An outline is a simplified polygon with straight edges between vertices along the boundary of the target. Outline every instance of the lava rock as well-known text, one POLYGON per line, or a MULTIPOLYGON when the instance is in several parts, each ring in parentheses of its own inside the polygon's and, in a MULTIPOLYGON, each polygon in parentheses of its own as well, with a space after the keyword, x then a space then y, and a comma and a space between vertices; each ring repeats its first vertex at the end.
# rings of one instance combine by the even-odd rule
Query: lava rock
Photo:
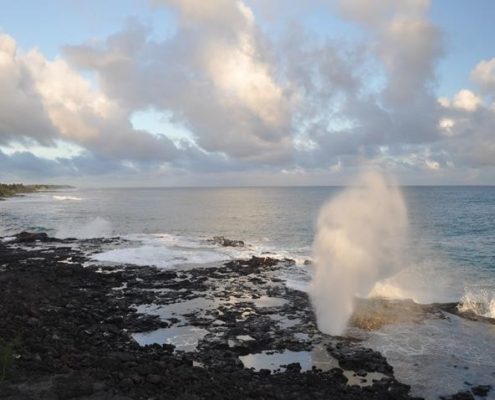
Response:
POLYGON ((41 232, 42 233, 29 232, 23 231, 15 236, 16 240, 14 240, 18 243, 32 243, 37 241, 44 242, 52 242, 57 240, 53 238, 52 238, 47 235, 47 233, 41 232))
POLYGON ((491 389, 492 389, 492 386, 490 385, 479 385, 477 386, 472 388, 471 391, 474 395, 482 397, 486 397, 491 389))
POLYGON ((443 400, 474 400, 474 397, 471 392, 467 391, 462 391, 450 396, 441 396, 440 399, 443 400))
POLYGON ((235 240, 226 238, 222 236, 214 236, 213 238, 209 239, 208 240, 209 243, 222 246, 225 247, 244 247, 245 245, 244 241, 240 240, 235 240))

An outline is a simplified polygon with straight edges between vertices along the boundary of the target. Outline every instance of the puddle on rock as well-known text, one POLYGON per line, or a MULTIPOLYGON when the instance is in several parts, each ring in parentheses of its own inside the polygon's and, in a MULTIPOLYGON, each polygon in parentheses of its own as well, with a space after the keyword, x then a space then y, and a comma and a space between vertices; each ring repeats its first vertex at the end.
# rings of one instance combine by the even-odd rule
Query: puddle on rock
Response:
POLYGON ((171 344, 175 346, 176 350, 188 352, 196 350, 198 343, 209 331, 191 326, 182 326, 180 327, 164 328, 148 332, 136 333, 131 336, 142 346, 154 344, 171 344))
MULTIPOLYGON (((264 351, 260 353, 254 353, 239 357, 245 368, 252 368, 257 371, 263 369, 267 369, 275 373, 285 371, 287 365, 294 363, 299 363, 302 372, 310 371, 313 367, 324 371, 328 371, 334 368, 340 368, 338 360, 333 357, 326 351, 325 347, 320 345, 315 347, 312 351, 298 351, 298 352, 286 350, 282 352, 268 351, 264 351)), ((352 386, 356 385, 361 387, 370 386, 376 381, 383 379, 389 379, 391 378, 379 372, 368 372, 363 376, 359 376, 354 370, 342 370, 348 380, 347 385, 352 386)))
POLYGON ((235 347, 244 342, 254 341, 256 340, 252 337, 248 335, 239 335, 234 338, 236 339, 229 339, 228 342, 228 346, 231 348, 235 347))
POLYGON ((299 318, 290 319, 284 316, 276 314, 269 314, 269 317, 278 324, 281 329, 288 329, 296 326, 302 322, 299 318))
POLYGON ((149 304, 144 304, 136 306, 135 307, 138 313, 144 314, 155 315, 159 316, 161 320, 165 321, 175 317, 180 320, 184 319, 184 315, 195 312, 199 312, 203 314, 207 310, 212 309, 218 306, 219 302, 215 300, 208 299, 203 297, 193 299, 170 304, 169 305, 149 304))
POLYGON ((300 332, 296 333, 294 335, 295 338, 301 341, 309 341, 310 339, 310 338, 309 334, 300 332))
POLYGON ((266 351, 259 353, 254 353, 239 357, 245 368, 252 368, 258 371, 261 369, 268 369, 274 372, 278 371, 283 372, 286 365, 293 363, 299 363, 301 367, 301 372, 308 371, 314 367, 324 371, 339 367, 338 361, 329 354, 324 347, 318 346, 311 351, 292 351, 286 350, 282 352, 266 351))
POLYGON ((286 299, 274 297, 265 296, 261 296, 261 297, 252 300, 258 308, 259 307, 281 307, 287 304, 288 302, 286 299))
POLYGON ((347 385, 352 386, 357 386, 364 387, 373 385, 374 381, 378 381, 384 378, 387 379, 391 379, 388 376, 378 372, 368 372, 365 376, 361 376, 357 375, 354 371, 350 370, 344 370, 344 375, 348 380, 347 385))

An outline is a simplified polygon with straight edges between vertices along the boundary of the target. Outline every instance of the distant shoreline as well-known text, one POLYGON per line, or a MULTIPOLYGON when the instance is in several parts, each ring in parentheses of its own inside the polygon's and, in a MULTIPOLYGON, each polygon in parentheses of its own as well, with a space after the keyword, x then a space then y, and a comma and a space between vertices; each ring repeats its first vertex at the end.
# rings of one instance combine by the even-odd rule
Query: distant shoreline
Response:
POLYGON ((64 185, 58 185, 36 184, 31 185, 17 184, 0 184, 0 201, 6 198, 15 196, 26 193, 30 193, 44 191, 64 189, 70 189, 74 186, 64 185))

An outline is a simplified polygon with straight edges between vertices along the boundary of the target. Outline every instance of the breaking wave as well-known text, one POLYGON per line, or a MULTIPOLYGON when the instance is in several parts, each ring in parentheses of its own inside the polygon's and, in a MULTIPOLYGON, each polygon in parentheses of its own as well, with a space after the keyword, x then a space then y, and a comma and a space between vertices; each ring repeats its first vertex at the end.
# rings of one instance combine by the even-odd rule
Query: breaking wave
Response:
POLYGON ((472 312, 480 316, 490 318, 495 318, 495 292, 487 289, 470 289, 472 290, 467 290, 461 299, 458 306, 459 311, 464 312, 472 312))
POLYGON ((54 195, 53 198, 54 200, 61 201, 82 201, 83 199, 83 198, 75 196, 70 196, 64 195, 66 196, 60 195, 54 195))
POLYGON ((298 264, 303 264, 306 258, 301 255, 304 249, 293 252, 277 250, 261 244, 248 244, 242 247, 226 247, 209 242, 207 237, 198 237, 182 236, 162 233, 164 234, 134 234, 122 236, 122 238, 130 242, 130 246, 111 249, 91 256, 94 261, 128 264, 143 266, 156 266, 162 268, 169 268, 183 264, 205 264, 224 261, 249 258, 253 256, 261 256, 282 259, 288 258, 292 259, 298 264))

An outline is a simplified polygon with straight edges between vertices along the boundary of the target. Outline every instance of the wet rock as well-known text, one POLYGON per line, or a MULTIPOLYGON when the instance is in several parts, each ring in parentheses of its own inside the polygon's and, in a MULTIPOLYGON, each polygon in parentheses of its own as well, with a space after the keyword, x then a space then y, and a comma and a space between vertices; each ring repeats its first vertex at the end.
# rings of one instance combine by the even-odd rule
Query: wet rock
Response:
POLYGON ((491 389, 492 389, 492 386, 490 385, 479 385, 477 386, 472 388, 471 391, 474 395, 482 397, 486 397, 491 389))
POLYGON ((467 391, 462 391, 450 396, 441 396, 440 399, 443 400, 474 400, 474 398, 471 392, 467 391))
POLYGON ((365 372, 379 372, 385 374, 393 374, 393 369, 382 355, 378 352, 372 350, 359 347, 349 343, 341 342, 334 347, 329 345, 328 352, 338 359, 340 366, 345 369, 362 371, 365 372))
POLYGON ((301 367, 300 363, 296 362, 294 363, 288 364, 286 367, 286 371, 290 373, 298 373, 301 371, 301 367))
POLYGON ((222 236, 214 236, 213 238, 209 239, 208 240, 209 243, 219 245, 225 247, 244 247, 245 245, 244 241, 240 240, 234 240, 226 238, 222 236))
POLYGON ((15 242, 20 243, 32 243, 37 241, 44 242, 50 242, 57 241, 56 239, 49 237, 46 233, 42 232, 41 233, 29 232, 23 231, 15 236, 16 239, 15 242))

